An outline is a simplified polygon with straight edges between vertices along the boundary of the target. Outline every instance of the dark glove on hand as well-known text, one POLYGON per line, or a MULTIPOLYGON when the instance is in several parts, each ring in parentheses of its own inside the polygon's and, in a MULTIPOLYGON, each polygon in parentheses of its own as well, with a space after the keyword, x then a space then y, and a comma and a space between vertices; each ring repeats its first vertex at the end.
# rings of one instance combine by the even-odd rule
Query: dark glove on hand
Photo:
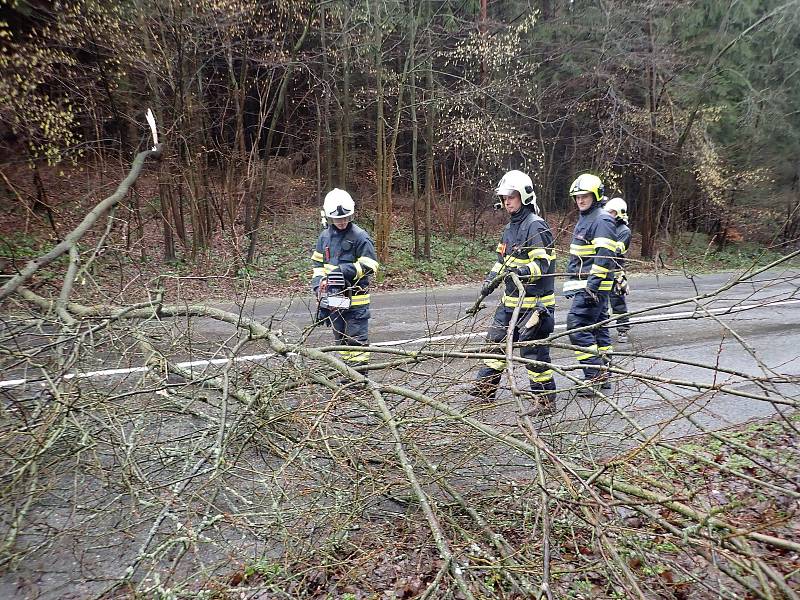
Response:
POLYGON ((599 303, 600 299, 597 292, 587 287, 585 290, 587 299, 589 303, 595 305, 599 303))
POLYGON ((516 274, 521 278, 528 278, 530 275, 530 268, 527 266, 519 266, 521 267, 516 267, 513 269, 516 274))
POLYGON ((628 285, 626 276, 623 274, 621 274, 616 277, 614 284, 614 290, 616 294, 621 296, 628 294, 628 285))
POLYGON ((484 283, 479 294, 484 297, 488 297, 494 290, 496 286, 491 285, 491 282, 484 282, 484 283))

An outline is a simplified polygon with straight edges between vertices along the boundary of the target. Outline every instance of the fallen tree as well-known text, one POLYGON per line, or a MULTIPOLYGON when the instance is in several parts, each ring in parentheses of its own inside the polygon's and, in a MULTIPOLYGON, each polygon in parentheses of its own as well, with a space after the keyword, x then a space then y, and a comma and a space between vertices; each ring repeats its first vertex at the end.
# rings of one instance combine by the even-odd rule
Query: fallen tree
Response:
MULTIPOLYGON (((798 598, 798 429, 796 376, 762 360, 740 332, 718 315, 749 309, 742 301, 720 311, 709 303, 739 285, 775 286, 784 260, 749 270, 717 290, 638 311, 666 321, 657 309, 688 304, 694 310, 684 320, 706 319, 753 358, 757 368, 753 373, 720 365, 721 344, 703 363, 650 352, 618 352, 607 368, 618 388, 589 400, 574 397, 580 364, 563 359, 574 350, 558 333, 547 340, 557 357, 551 367, 566 385, 556 414, 533 420, 528 410, 535 401, 517 383, 516 369, 531 362, 512 355, 517 345, 508 342, 501 357, 456 336, 443 341, 435 334, 455 327, 476 331, 482 321, 462 315, 460 321, 432 324, 430 339, 414 349, 373 344, 370 368, 354 371, 311 332, 285 333, 280 314, 259 320, 201 303, 171 303, 157 286, 147 302, 129 306, 85 305, 70 299, 81 265, 77 242, 85 229, 83 224, 52 251, 35 261, 5 285, 0 422, 3 514, 0 585, 56 597, 65 589, 78 596, 247 597, 387 596, 433 598, 525 597, 690 598, 798 598), (723 396, 765 404, 773 417, 733 431, 718 431, 702 422, 710 404, 723 396), (493 404, 475 405, 462 385, 477 360, 506 358, 508 391, 493 404), (40 266, 69 253, 58 296, 48 298, 29 286, 40 266), (672 430, 684 422, 705 435, 686 442, 672 430), (646 414, 637 407, 645 401, 658 409, 646 414), (671 369, 691 370, 691 376, 675 376, 671 369), (210 323, 223 334, 205 336, 210 323)), ((764 309, 778 298, 758 301, 764 309)))

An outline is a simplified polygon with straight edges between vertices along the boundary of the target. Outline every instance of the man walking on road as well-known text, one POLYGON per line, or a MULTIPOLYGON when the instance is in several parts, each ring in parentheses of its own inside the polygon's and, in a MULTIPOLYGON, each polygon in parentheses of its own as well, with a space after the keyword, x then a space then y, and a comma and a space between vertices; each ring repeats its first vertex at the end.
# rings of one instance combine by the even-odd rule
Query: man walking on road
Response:
POLYGON ((630 330, 629 317, 624 315, 628 310, 625 297, 628 293, 628 285, 625 270, 625 257, 631 241, 631 231, 628 226, 627 204, 621 197, 615 197, 608 201, 602 208, 615 219, 617 246, 615 254, 615 275, 610 293, 611 317, 616 316, 617 332, 617 343, 628 343, 628 331, 630 330))
POLYGON ((319 237, 311 259, 314 265, 311 284, 319 303, 317 319, 333 326, 335 344, 357 348, 339 352, 341 359, 353 367, 364 366, 369 360, 369 353, 356 349, 368 344, 368 322, 370 315, 370 304, 369 287, 371 276, 377 272, 379 266, 373 241, 365 231, 353 223, 354 201, 348 192, 335 188, 325 196, 323 210, 327 225, 319 237))
POLYGON ((567 319, 567 326, 571 343, 581 349, 575 351, 577 359, 583 365, 584 377, 588 385, 580 389, 578 394, 582 396, 593 396, 597 388, 611 389, 608 374, 599 369, 603 364, 602 355, 612 350, 611 340, 607 327, 601 326, 574 332, 572 330, 594 325, 608 318, 609 293, 613 285, 614 257, 617 249, 616 226, 612 217, 600 207, 605 188, 600 178, 592 174, 582 174, 572 183, 569 194, 574 198, 579 211, 579 219, 575 226, 570 247, 570 258, 567 269, 568 277, 564 284, 564 295, 573 300, 567 319))
MULTIPOLYGON (((555 262, 553 236, 547 223, 541 217, 530 177, 521 171, 513 170, 505 174, 495 190, 510 218, 497 249, 497 260, 487 275, 481 293, 485 298, 502 282, 504 291, 501 301, 495 312, 486 340, 492 347, 490 351, 497 354, 504 354, 501 345, 506 339, 513 311, 520 299, 520 292, 511 275, 516 274, 524 287, 521 309, 513 334, 513 342, 523 342, 544 339, 553 332, 555 303, 553 277, 555 262)), ((552 412, 555 400, 555 384, 550 363, 550 351, 548 345, 531 345, 521 348, 521 358, 539 361, 537 365, 526 365, 531 391, 539 400, 530 414, 552 412)), ((502 359, 487 359, 478 374, 470 394, 484 401, 490 401, 495 397, 506 362, 502 359)))

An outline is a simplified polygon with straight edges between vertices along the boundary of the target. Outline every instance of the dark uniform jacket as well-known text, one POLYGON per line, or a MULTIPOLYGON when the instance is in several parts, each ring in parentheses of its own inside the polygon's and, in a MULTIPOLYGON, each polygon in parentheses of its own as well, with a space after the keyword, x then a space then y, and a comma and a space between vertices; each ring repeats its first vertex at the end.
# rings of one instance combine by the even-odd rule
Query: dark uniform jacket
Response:
POLYGON ((588 210, 581 212, 574 231, 570 247, 570 258, 567 269, 570 278, 564 283, 564 292, 568 293, 587 288, 594 292, 610 291, 613 283, 615 266, 614 260, 618 248, 615 219, 601 208, 598 202, 594 202, 588 210))
POLYGON ((314 265, 311 285, 316 293, 323 277, 337 270, 343 274, 351 300, 351 307, 356 308, 369 305, 370 300, 368 290, 372 274, 376 273, 379 265, 373 241, 365 231, 351 222, 345 230, 340 230, 331 224, 321 233, 311 258, 314 265))
POLYGON ((618 218, 616 221, 616 233, 617 245, 615 263, 618 272, 623 272, 625 268, 625 255, 628 250, 632 235, 630 230, 623 220, 618 218))
MULTIPOLYGON (((555 306, 554 287, 555 253, 552 233, 547 223, 533 212, 531 207, 523 205, 520 210, 513 214, 510 221, 504 229, 502 238, 497 247, 497 261, 487 275, 486 282, 491 281, 500 272, 511 268, 515 269, 525 285, 525 297, 521 308, 533 308, 538 302, 545 306, 555 306)), ((520 293, 510 276, 505 281, 503 304, 509 308, 515 307, 520 293)))

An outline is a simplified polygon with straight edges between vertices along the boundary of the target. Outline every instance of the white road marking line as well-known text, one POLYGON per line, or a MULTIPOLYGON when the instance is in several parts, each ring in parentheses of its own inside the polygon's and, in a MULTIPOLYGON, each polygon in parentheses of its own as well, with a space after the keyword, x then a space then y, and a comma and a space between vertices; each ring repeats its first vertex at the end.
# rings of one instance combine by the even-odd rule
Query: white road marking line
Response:
MULTIPOLYGON (((753 304, 700 311, 688 311, 673 313, 665 313, 641 317, 633 317, 629 320, 631 324, 669 321, 683 319, 688 317, 707 318, 706 312, 716 315, 734 314, 750 310, 800 304, 800 300, 787 300, 765 304, 753 304)), ((434 336, 379 342, 370 345, 378 347, 394 347, 441 341, 465 339, 486 336, 486 331, 470 333, 434 336)), ((69 373, 63 376, 63 380, 93 378, 117 375, 125 375, 140 372, 146 372, 151 368, 146 366, 110 369, 77 373, 69 373)), ((184 368, 203 367, 230 363, 231 359, 226 358, 198 360, 176 363, 177 367, 184 368)), ((231 360, 235 363, 246 362, 260 362, 275 356, 275 353, 236 357, 231 360)), ((13 379, 0 382, 0 389, 21 386, 28 383, 29 379, 13 379)), ((561 330, 566 329, 566 324, 558 324, 554 329, 561 330)), ((47 382, 38 382, 44 387, 47 382)))

